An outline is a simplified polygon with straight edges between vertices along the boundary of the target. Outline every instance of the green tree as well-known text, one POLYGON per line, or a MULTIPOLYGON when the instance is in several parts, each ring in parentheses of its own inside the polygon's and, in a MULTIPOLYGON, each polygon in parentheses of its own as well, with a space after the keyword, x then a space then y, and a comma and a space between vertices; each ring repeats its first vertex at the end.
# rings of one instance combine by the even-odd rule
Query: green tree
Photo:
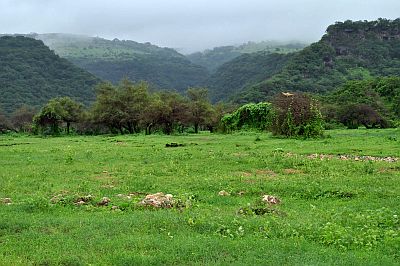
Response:
POLYGON ((208 98, 208 90, 204 88, 189 88, 187 91, 187 95, 189 99, 189 106, 191 115, 190 120, 194 127, 195 133, 198 133, 199 126, 205 125, 212 115, 213 108, 208 98))
POLYGON ((82 104, 76 102, 68 97, 58 97, 50 100, 40 111, 33 119, 34 124, 39 130, 43 132, 47 132, 51 134, 56 134, 60 133, 60 127, 62 123, 66 123, 66 130, 68 135, 70 132, 70 127, 72 122, 78 122, 81 114, 83 110, 82 104))
POLYGON ((3 113, 1 109, 0 110, 0 133, 4 133, 12 129, 11 124, 8 119, 3 113))
POLYGON ((20 132, 26 132, 31 131, 32 128, 33 118, 36 112, 34 108, 26 105, 23 105, 15 111, 13 113, 10 119, 14 129, 20 132))
POLYGON ((107 125, 111 131, 119 130, 122 135, 126 129, 130 133, 140 132, 140 126, 143 115, 146 108, 150 102, 150 98, 148 90, 148 84, 144 82, 137 83, 135 84, 125 79, 118 86, 114 86, 110 83, 102 83, 97 88, 97 96, 92 111, 94 119, 97 123, 107 125))

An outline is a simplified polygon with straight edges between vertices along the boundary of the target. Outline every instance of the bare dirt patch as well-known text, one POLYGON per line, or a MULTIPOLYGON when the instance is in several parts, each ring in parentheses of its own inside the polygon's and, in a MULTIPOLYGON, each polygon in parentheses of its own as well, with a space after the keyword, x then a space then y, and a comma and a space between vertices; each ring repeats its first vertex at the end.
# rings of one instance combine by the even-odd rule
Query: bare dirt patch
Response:
POLYGON ((283 169, 283 173, 288 174, 301 174, 305 173, 303 171, 298 169, 289 168, 287 169, 283 169))
POLYGON ((256 172, 257 175, 267 176, 271 177, 275 177, 277 175, 274 171, 267 169, 257 169, 256 172))

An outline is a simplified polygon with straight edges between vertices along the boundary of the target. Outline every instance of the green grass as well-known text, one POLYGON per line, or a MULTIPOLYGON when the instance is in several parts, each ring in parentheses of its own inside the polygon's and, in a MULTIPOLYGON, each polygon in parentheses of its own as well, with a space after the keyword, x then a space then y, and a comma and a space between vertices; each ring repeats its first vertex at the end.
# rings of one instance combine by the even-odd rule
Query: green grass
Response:
POLYGON ((346 130, 328 131, 329 137, 313 140, 279 139, 260 133, 239 133, 231 135, 205 134, 179 136, 141 135, 43 138, 17 135, 0 136, 0 198, 10 197, 14 203, 10 205, 0 204, 0 265, 141 265, 145 264, 236 265, 399 265, 400 255, 399 215, 400 211, 400 163, 309 159, 306 155, 316 153, 400 157, 400 129, 383 130, 346 130), (130 199, 116 195, 135 192, 148 193, 162 192, 170 193, 183 202, 185 207, 166 209, 150 209, 137 205, 145 194, 138 194, 130 199), (263 194, 276 195, 283 203, 272 207, 273 211, 262 215, 255 215, 250 209, 263 208, 260 199, 263 194), (90 194, 95 198, 86 206, 75 206, 74 201, 78 198, 90 194), (96 202, 106 196, 112 200, 109 206, 97 206, 96 202), (49 200, 57 194, 63 194, 61 202, 54 204, 49 200), (165 144, 173 142, 186 144, 182 147, 166 148, 165 144), (220 190, 230 191, 231 196, 218 196, 220 190), (247 215, 239 214, 239 210, 247 210, 247 215), (111 210, 112 206, 119 206, 119 211, 111 210))

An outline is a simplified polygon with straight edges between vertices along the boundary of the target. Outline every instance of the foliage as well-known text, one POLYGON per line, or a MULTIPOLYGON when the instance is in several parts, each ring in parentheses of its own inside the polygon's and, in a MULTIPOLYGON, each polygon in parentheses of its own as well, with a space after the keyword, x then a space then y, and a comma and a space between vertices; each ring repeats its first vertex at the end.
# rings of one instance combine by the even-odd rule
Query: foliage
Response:
POLYGON ((214 102, 222 100, 226 101, 233 95, 239 92, 250 84, 256 83, 272 76, 280 71, 285 63, 292 57, 292 53, 287 55, 274 53, 272 54, 265 52, 258 52, 256 53, 246 53, 226 63, 217 69, 215 73, 208 78, 206 84, 210 89, 211 97, 214 102))
POLYGON ((4 133, 10 130, 11 130, 12 126, 9 120, 4 114, 0 108, 0 133, 4 133))
POLYGON ((115 130, 119 130, 121 134, 126 130, 130 133, 139 132, 139 123, 145 109, 149 101, 148 84, 143 82, 135 84, 125 79, 116 87, 109 83, 102 83, 97 89, 97 97, 92 110, 94 121, 99 124, 103 124, 109 127, 111 131, 115 130))
POLYGON ((329 92, 342 85, 347 81, 380 76, 400 76, 400 41, 399 18, 393 21, 381 19, 377 21, 348 21, 329 26, 327 32, 319 42, 313 44, 294 54, 275 75, 266 77, 262 80, 249 82, 241 93, 234 98, 238 102, 266 100, 278 92, 289 90, 303 92, 324 93, 329 92))
POLYGON ((201 125, 210 123, 210 118, 212 115, 212 106, 208 98, 208 90, 204 88, 190 88, 187 90, 187 94, 189 101, 189 109, 191 115, 189 119, 193 125, 195 133, 198 133, 199 127, 201 125))
POLYGON ((62 96, 68 96, 87 104, 94 100, 94 87, 99 79, 56 55, 40 41, 20 36, 16 37, 0 37, 0 90, 2 94, 0 103, 8 115, 24 104, 35 107, 41 106, 52 98, 62 96))
POLYGON ((37 111, 33 108, 29 106, 25 105, 23 105, 15 111, 12 114, 10 119, 14 129, 19 132, 31 132, 32 128, 32 124, 33 118, 36 112, 37 111))
POLYGON ((245 128, 261 130, 267 130, 271 124, 271 120, 272 108, 271 104, 266 102, 261 102, 256 104, 252 103, 247 104, 240 107, 235 111, 231 114, 227 114, 223 116, 221 121, 225 132, 229 132, 235 130, 239 130, 245 128))
POLYGON ((357 105, 349 105, 344 107, 341 111, 339 117, 340 122, 342 123, 350 129, 355 129, 362 125, 367 128, 386 128, 389 126, 387 121, 376 111, 370 106, 363 104, 357 105))
POLYGON ((366 123, 368 127, 373 126, 368 124, 361 116, 370 117, 371 123, 381 127, 387 127, 389 121, 395 121, 400 119, 400 77, 380 77, 378 78, 370 78, 365 80, 355 81, 349 81, 336 90, 322 98, 326 106, 332 106, 324 113, 330 113, 330 120, 345 121, 348 127, 355 127, 366 123), (360 116, 360 120, 355 118, 360 116), (363 124, 359 121, 364 120, 363 124), (349 121, 354 120, 354 123, 349 121))
POLYGON ((201 66, 207 68, 210 73, 214 73, 224 64, 242 55, 260 52, 267 53, 279 53, 284 54, 299 51, 307 45, 300 43, 290 43, 271 41, 264 41, 262 42, 248 42, 238 46, 226 46, 216 47, 212 49, 194 53, 187 55, 187 58, 194 63, 201 66))
POLYGON ((210 103, 207 96, 207 89, 193 88, 188 89, 186 98, 175 92, 162 91, 158 92, 150 93, 148 84, 144 82, 138 83, 132 83, 127 80, 124 80, 117 86, 107 83, 100 84, 97 90, 97 98, 91 111, 93 120, 97 125, 108 127, 111 132, 119 132, 122 134, 126 131, 129 133, 137 133, 144 130, 148 134, 156 130, 161 130, 167 134, 171 134, 174 130, 183 133, 184 128, 193 125, 196 134, 200 127, 208 126, 213 117, 213 107, 210 103))
POLYGON ((208 75, 208 71, 204 68, 198 65, 192 63, 183 55, 170 48, 163 48, 147 43, 140 43, 128 40, 107 40, 103 38, 64 34, 34 34, 33 37, 40 39, 60 56, 67 59, 80 67, 102 79, 113 83, 118 84, 120 80, 126 78, 136 83, 141 81, 145 81, 154 87, 161 89, 175 89, 183 93, 188 87, 201 85, 208 75))
POLYGON ((277 95, 273 101, 274 113, 272 128, 272 134, 290 137, 302 136, 307 138, 316 137, 323 135, 323 119, 318 104, 315 100, 304 94, 282 94, 277 95))
POLYGON ((83 110, 83 106, 75 101, 68 97, 61 97, 52 99, 42 108, 38 114, 33 117, 33 122, 38 132, 49 134, 59 134, 61 130, 61 124, 64 123, 66 124, 66 131, 68 135, 70 132, 70 127, 71 123, 79 121, 83 110))

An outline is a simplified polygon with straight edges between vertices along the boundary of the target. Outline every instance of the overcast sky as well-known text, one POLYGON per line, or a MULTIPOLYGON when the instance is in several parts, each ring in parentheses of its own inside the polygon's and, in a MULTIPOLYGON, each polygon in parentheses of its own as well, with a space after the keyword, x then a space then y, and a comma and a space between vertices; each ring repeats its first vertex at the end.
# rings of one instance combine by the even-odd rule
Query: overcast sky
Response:
POLYGON ((189 52, 217 46, 243 43, 249 41, 274 40, 296 40, 310 42, 318 40, 325 31, 326 27, 336 21, 342 21, 347 19, 358 20, 371 20, 381 17, 393 19, 400 17, 400 0, 233 0, 74 0, 0 0, 0 33, 27 33, 31 32, 44 33, 57 32, 82 34, 109 38, 129 39, 141 42, 150 42, 157 45, 179 48, 184 52, 189 52))

